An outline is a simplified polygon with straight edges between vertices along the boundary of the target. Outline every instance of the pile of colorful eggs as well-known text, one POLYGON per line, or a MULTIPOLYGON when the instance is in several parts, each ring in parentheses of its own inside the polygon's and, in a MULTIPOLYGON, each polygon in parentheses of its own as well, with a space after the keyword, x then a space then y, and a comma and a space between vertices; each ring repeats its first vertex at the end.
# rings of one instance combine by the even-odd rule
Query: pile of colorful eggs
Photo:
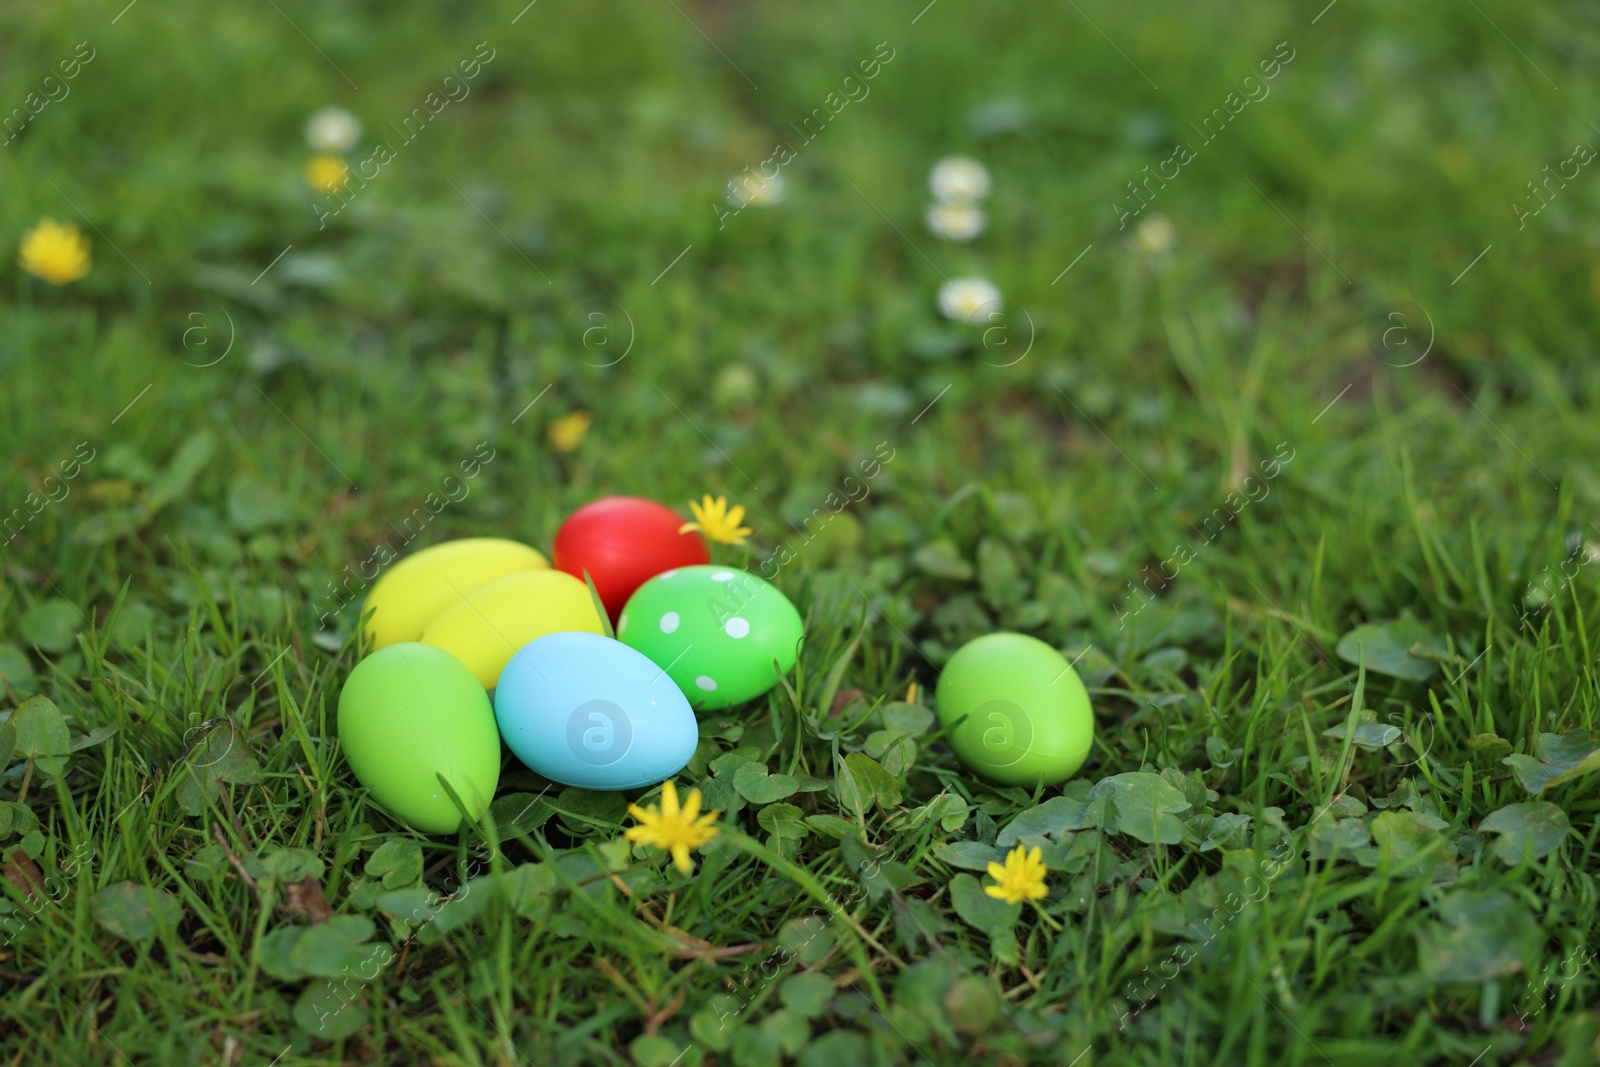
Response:
POLYGON ((695 710, 712 711, 753 699, 773 688, 797 660, 804 629, 795 606, 775 587, 742 569, 712 565, 704 544, 672 508, 641 498, 612 497, 582 507, 561 524, 550 559, 518 542, 488 538, 461 539, 426 548, 400 561, 374 585, 363 607, 363 658, 346 681, 339 703, 338 729, 347 763, 377 803, 420 831, 442 833, 458 829, 463 809, 475 819, 486 810, 499 782, 501 739, 526 766, 554 782, 598 790, 632 789, 662 781, 685 767, 699 743, 695 710), (616 623, 611 638, 601 609, 616 623))

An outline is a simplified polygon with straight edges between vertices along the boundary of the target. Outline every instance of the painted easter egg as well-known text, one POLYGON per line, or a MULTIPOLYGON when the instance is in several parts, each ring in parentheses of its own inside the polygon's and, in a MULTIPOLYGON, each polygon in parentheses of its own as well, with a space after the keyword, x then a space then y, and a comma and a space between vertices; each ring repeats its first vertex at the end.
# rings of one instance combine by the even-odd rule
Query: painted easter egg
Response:
POLYGON ((599 634, 604 631, 590 591, 584 583, 561 571, 545 569, 516 572, 479 587, 440 612, 425 629, 420 640, 448 651, 471 669, 485 689, 494 689, 502 671, 516 651, 536 638, 561 631, 583 631, 599 634))
POLYGON ((617 637, 662 667, 698 710, 717 710, 750 700, 772 689, 795 664, 804 629, 799 613, 784 594, 764 580, 744 570, 713 565, 677 568, 646 581, 626 604, 618 624, 617 637))
POLYGON ((416 641, 435 616, 466 594, 491 581, 516 572, 549 568, 549 562, 541 553, 521 543, 497 538, 469 538, 445 542, 421 550, 395 563, 373 586, 363 606, 363 616, 371 615, 364 627, 369 650, 379 649, 401 642, 416 641))
POLYGON ((708 563, 710 554, 696 532, 678 532, 686 520, 672 509, 659 503, 636 497, 619 496, 598 500, 574 511, 556 532, 552 553, 555 567, 580 579, 587 569, 610 616, 615 620, 630 596, 648 579, 672 568, 708 563))
POLYGON ((1053 784, 1068 778, 1082 766, 1092 745, 1094 722, 1087 691, 1069 662, 1051 646, 1031 636, 1002 632, 979 637, 959 648, 946 664, 936 687, 936 714, 957 756, 976 773, 999 783, 1021 785, 1053 784))
POLYGON ((564 632, 544 636, 521 648, 504 669, 495 693, 495 713, 501 734, 509 748, 529 769, 562 784, 597 790, 631 789, 662 781, 684 768, 698 744, 698 725, 686 698, 658 666, 641 654, 611 638, 585 632, 564 632))
POLYGON ((449 653, 430 645, 408 642, 387 646, 364 659, 352 670, 340 694, 337 717, 338 734, 347 764, 375 802, 415 829, 430 833, 450 833, 460 828, 461 814, 440 782, 442 775, 475 819, 486 810, 498 784, 501 756, 494 714, 485 691, 468 668, 449 653))

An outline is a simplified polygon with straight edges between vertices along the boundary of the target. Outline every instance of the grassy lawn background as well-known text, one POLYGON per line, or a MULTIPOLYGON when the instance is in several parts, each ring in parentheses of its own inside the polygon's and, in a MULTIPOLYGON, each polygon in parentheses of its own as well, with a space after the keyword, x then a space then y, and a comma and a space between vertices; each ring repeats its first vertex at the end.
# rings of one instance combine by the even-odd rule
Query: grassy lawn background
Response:
POLYGON ((44 215, 80 224, 94 243, 90 276, 59 290, 12 269, 0 333, 0 511, 29 517, 4 547, 0 661, 8 709, 36 690, 58 704, 80 748, 58 769, 19 746, 0 785, 9 919, 0 952, 6 1062, 305 1063, 1592 1063, 1596 1055, 1595 906, 1595 579, 1586 539, 1600 543, 1593 362, 1600 194, 1588 166, 1535 201, 1528 186, 1599 137, 1593 14, 1492 0, 1444 11, 1372 4, 853 4, 217 5, 147 0, 7 8, 0 37, 0 115, 86 41, 94 56, 0 157, 0 235, 12 242, 44 215), (682 504, 707 490, 748 506, 755 544, 717 558, 754 566, 784 543, 797 553, 777 581, 806 615, 808 641, 790 691, 707 721, 690 769, 728 828, 688 877, 619 845, 625 797, 553 789, 509 760, 494 826, 450 840, 416 837, 369 804, 340 758, 332 723, 360 602, 335 591, 377 548, 453 537, 507 535, 545 549, 565 513, 614 491, 682 504), (924 713, 940 665, 961 642, 998 628, 1033 632, 1075 659, 1096 704, 1098 745, 1067 793, 987 787, 957 764, 924 713), (351 109, 396 155, 325 229, 302 175, 306 116, 331 103, 351 109), (968 247, 938 241, 922 225, 928 167, 951 152, 979 157, 994 175, 989 232, 968 247), (1022 836, 1047 848, 1056 929, 973 892, 996 843, 1022 836), (724 216, 723 182, 785 142, 794 149, 781 205, 724 216), (987 332, 938 317, 938 284, 973 273, 1001 287, 1006 311, 987 332), (474 52, 494 58, 410 144, 391 129, 474 52), (808 536, 806 523, 863 459, 888 456, 868 498, 808 536), (794 128, 866 60, 894 56, 809 144, 794 128), (1129 188, 1183 141, 1196 155, 1125 230, 1129 188), (1194 129, 1269 58, 1293 55, 1211 142, 1194 129), (492 455, 463 497, 432 513, 428 496, 482 448, 492 455), (1399 645, 1363 669, 1338 649, 1364 623, 1399 645), (546 428, 575 409, 595 417, 579 450, 558 456, 546 428), (806 786, 776 801, 733 780, 751 762, 806 786), (1152 255, 1128 237, 1158 212, 1176 227, 1171 252, 1152 255), (31 513, 62 461, 89 456, 62 496, 31 513), (836 778, 851 753, 879 768, 865 796, 836 778), (320 918, 309 876, 339 918, 320 918))

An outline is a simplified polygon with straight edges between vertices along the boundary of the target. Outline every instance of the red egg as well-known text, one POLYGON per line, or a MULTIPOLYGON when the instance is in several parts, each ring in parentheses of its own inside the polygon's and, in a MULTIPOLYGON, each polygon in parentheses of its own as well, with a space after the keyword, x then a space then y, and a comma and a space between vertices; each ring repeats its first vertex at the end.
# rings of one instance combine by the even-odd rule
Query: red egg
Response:
POLYGON ((601 499, 582 507, 569 516, 556 533, 551 557, 554 567, 581 579, 587 570, 609 615, 615 620, 634 591, 647 580, 673 568, 710 563, 709 551, 694 531, 678 532, 686 519, 663 504, 641 498, 621 496, 601 499))

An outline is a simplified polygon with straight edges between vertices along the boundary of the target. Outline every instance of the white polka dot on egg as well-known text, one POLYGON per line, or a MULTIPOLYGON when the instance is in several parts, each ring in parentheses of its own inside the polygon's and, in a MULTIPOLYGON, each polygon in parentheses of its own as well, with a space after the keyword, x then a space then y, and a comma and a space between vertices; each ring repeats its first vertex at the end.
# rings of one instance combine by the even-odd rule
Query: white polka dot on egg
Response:
POLYGON ((748 621, 742 618, 736 617, 728 620, 724 627, 725 632, 732 638, 741 639, 748 635, 750 631, 750 625, 748 621))
POLYGON ((663 579, 667 579, 672 577, 677 574, 677 569, 675 568, 661 573, 659 577, 663 579))
POLYGON ((675 632, 680 623, 680 617, 678 613, 670 611, 662 615, 659 624, 661 631, 668 634, 675 632))
POLYGON ((710 692, 717 690, 717 684, 715 680, 708 676, 704 675, 696 676, 695 683, 700 689, 710 692))
POLYGON ((712 580, 719 582, 724 582, 731 581, 733 577, 732 572, 724 570, 716 572, 711 575, 712 580))

